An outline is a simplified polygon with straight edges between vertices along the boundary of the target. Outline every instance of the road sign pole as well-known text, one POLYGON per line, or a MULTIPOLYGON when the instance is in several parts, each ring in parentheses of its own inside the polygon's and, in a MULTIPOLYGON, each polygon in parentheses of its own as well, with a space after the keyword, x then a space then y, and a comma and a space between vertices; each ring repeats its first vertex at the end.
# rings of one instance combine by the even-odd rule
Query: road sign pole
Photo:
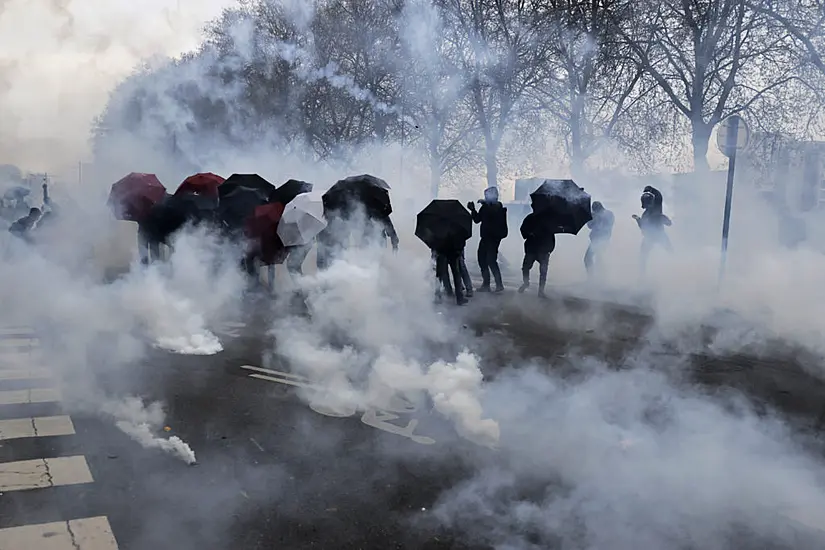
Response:
POLYGON ((732 203, 732 199, 738 138, 739 128, 739 121, 738 117, 733 117, 728 128, 728 132, 726 138, 726 146, 729 157, 729 163, 727 175, 726 197, 725 202, 722 233, 721 256, 719 275, 719 281, 723 279, 725 272, 732 203))

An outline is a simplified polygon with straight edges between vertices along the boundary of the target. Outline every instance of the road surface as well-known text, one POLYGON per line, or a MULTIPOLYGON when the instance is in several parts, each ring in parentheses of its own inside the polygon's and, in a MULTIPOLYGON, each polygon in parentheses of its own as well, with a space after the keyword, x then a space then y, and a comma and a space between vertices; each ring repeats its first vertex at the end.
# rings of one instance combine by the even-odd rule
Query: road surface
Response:
MULTIPOLYGON (((293 393, 304 381, 279 367, 263 367, 262 354, 270 344, 262 332, 249 327, 266 325, 251 319, 246 326, 223 326, 225 352, 211 357, 177 356, 156 350, 145 359, 138 378, 102 380, 115 395, 135 394, 167 403, 167 436, 178 435, 196 451, 198 462, 193 466, 159 449, 145 449, 114 426, 111 419, 63 411, 58 378, 38 359, 37 343, 25 329, 5 331, 0 359, 0 550, 140 550, 401 549, 487 548, 456 533, 433 527, 426 514, 441 493, 472 473, 464 456, 485 451, 455 434, 444 421, 412 406, 388 414, 374 411, 342 417, 311 409, 293 393)), ((593 320, 592 305, 562 298, 540 303, 509 294, 476 298, 473 305, 459 311, 445 304, 445 312, 485 339, 486 375, 493 376, 500 357, 563 357, 573 346, 607 359, 618 360, 638 346, 639 336, 651 325, 643 312, 620 308, 610 313, 612 338, 595 337, 604 324, 585 325, 593 320)), ((697 366, 696 377, 709 376, 713 385, 733 384, 744 370, 751 385, 745 389, 759 401, 767 391, 777 403, 777 386, 788 387, 791 412, 810 418, 814 405, 798 406, 825 396, 820 384, 776 373, 776 366, 714 359, 720 367, 697 366)), ((822 548, 822 539, 804 530, 797 548, 822 548)), ((762 548, 740 543, 737 548, 762 548)))

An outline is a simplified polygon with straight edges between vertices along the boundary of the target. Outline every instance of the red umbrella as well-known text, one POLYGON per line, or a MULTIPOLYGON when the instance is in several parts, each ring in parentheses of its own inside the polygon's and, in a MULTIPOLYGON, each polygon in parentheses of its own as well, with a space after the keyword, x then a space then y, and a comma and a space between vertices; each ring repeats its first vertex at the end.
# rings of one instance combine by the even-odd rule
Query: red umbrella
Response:
POLYGON ((175 196, 185 193, 194 193, 218 198, 218 188, 226 179, 213 173, 199 173, 188 177, 184 180, 175 192, 175 196))
POLYGON ((166 196, 166 189, 154 174, 142 173, 131 173, 112 185, 107 203, 112 208, 117 219, 128 221, 141 221, 152 207, 166 196))
POLYGON ((277 202, 273 202, 255 208, 253 215, 247 220, 246 233, 249 238, 254 240, 253 248, 256 249, 257 255, 265 265, 282 264, 287 256, 287 252, 277 232, 278 224, 284 211, 284 204, 277 202))

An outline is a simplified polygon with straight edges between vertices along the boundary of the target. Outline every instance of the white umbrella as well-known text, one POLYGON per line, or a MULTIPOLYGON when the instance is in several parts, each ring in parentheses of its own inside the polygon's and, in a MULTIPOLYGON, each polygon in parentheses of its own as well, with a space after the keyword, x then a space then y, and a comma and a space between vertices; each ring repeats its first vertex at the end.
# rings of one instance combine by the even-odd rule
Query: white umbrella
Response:
POLYGON ((300 246, 310 244, 315 237, 328 225, 323 216, 323 206, 319 194, 317 198, 313 192, 299 195, 287 204, 278 226, 277 233, 285 246, 300 246))

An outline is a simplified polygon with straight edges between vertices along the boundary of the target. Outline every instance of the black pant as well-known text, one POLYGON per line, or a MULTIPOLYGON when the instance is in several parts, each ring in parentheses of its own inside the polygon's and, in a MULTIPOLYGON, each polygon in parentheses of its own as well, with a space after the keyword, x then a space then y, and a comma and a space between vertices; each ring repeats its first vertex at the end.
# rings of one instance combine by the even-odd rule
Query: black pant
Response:
POLYGON ((289 247, 289 250, 286 262, 287 269, 292 274, 303 275, 302 266, 311 248, 311 243, 306 245, 296 246, 289 247))
POLYGON ((525 252, 522 268, 523 281, 524 285, 529 285, 530 273, 534 263, 539 263, 539 286, 542 291, 545 288, 549 264, 550 252, 525 252))
POLYGON ((649 256, 655 246, 660 246, 666 251, 670 253, 673 251, 672 245, 667 235, 663 232, 659 232, 657 233, 651 233, 644 235, 642 241, 640 249, 640 272, 645 275, 648 262, 649 256))
POLYGON ((584 263, 588 274, 593 274, 597 261, 598 257, 601 253, 607 243, 607 239, 600 239, 593 239, 592 238, 584 257, 584 263))
POLYGON ((464 287, 465 291, 468 296, 472 294, 473 290, 471 277, 470 276, 466 264, 464 251, 463 250, 459 259, 459 265, 461 277, 464 287))
POLYGON ((440 285, 436 294, 440 296, 441 286, 449 293, 453 286, 457 304, 463 304, 465 300, 461 275, 460 256, 453 256, 449 257, 441 254, 437 254, 436 259, 436 276, 440 285), (450 273, 452 274, 452 278, 454 285, 450 285, 450 273))
POLYGON ((501 239, 483 239, 480 240, 478 248, 478 261, 482 279, 482 287, 486 288, 490 288, 490 273, 492 273, 497 288, 503 287, 501 272, 498 263, 498 256, 501 239))
POLYGON ((160 244, 157 242, 151 241, 147 235, 139 227, 137 236, 138 238, 138 250, 140 258, 140 262, 145 265, 147 265, 151 262, 160 259, 160 244))

